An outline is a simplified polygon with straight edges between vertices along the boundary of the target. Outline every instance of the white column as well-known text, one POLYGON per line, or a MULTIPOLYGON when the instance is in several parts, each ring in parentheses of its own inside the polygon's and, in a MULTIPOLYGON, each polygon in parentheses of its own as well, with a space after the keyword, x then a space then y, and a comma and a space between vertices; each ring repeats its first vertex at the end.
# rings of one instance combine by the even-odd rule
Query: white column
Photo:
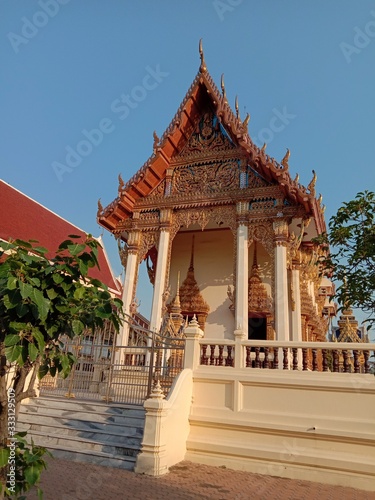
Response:
MULTIPOLYGON (((125 276, 123 286, 123 293, 122 297, 123 305, 123 310, 125 314, 130 315, 130 307, 133 299, 133 295, 134 285, 136 278, 138 270, 138 255, 136 250, 129 250, 127 258, 125 276)), ((129 325, 126 318, 123 324, 120 335, 119 334, 117 345, 121 345, 124 346, 128 344, 129 334, 129 325)))
POLYGON ((293 301, 292 305, 291 320, 291 340, 297 342, 302 342, 302 332, 301 309, 301 305, 300 282, 300 272, 299 268, 295 265, 293 265, 291 273, 292 289, 293 301))
POLYGON ((235 302, 235 330, 242 330, 246 339, 248 336, 248 227, 243 219, 247 209, 247 203, 243 202, 239 202, 237 205, 237 212, 239 216, 239 224, 237 230, 237 244, 236 267, 236 279, 235 302))
POLYGON ((169 223, 170 211, 162 210, 160 215, 161 221, 164 226, 162 225, 159 239, 158 252, 155 277, 153 296, 150 323, 150 329, 154 331, 159 331, 162 321, 163 294, 165 289, 165 283, 168 260, 168 253, 170 237, 169 226, 164 224, 169 223))
POLYGON ((275 237, 276 246, 275 247, 275 322, 276 340, 286 341, 290 341, 289 330, 289 310, 288 289, 287 266, 287 248, 286 243, 288 232, 288 226, 285 220, 281 220, 274 223, 275 237))

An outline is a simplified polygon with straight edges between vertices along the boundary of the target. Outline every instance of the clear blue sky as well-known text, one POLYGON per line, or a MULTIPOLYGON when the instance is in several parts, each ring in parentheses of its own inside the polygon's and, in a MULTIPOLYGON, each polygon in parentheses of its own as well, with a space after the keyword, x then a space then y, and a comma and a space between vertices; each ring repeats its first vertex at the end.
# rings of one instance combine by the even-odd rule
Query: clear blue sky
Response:
MULTIPOLYGON (((208 69, 218 85, 224 72, 228 99, 232 106, 238 93, 241 116, 251 113, 249 132, 261 144, 267 139, 269 153, 280 161, 288 147, 291 151, 290 164, 291 175, 299 173, 301 182, 307 186, 314 168, 318 174, 317 190, 323 194, 327 220, 344 201, 351 199, 362 189, 375 189, 375 97, 375 3, 369 0, 262 0, 182 1, 58 0, 0 0, 0 73, 1 77, 0 110, 0 177, 15 187, 88 232, 98 235, 103 231, 96 223, 97 199, 101 198, 104 206, 117 196, 117 177, 120 172, 126 182, 151 155, 154 129, 160 137, 179 106, 199 67, 198 41, 202 36, 208 69), (66 165, 67 146, 74 149, 85 138, 84 133, 98 127, 100 122, 107 131, 98 145, 75 167, 57 176, 52 165, 56 162, 66 165), (272 130, 273 118, 278 112, 284 114, 285 126, 272 130), (128 108, 118 102, 122 94, 135 96, 128 108), (148 88, 144 86, 145 76, 156 72, 158 77, 146 80, 148 88)), ((105 239, 115 271, 120 274, 121 268, 112 238, 106 235, 105 239)), ((148 315, 149 300, 142 297, 142 313, 148 315)))

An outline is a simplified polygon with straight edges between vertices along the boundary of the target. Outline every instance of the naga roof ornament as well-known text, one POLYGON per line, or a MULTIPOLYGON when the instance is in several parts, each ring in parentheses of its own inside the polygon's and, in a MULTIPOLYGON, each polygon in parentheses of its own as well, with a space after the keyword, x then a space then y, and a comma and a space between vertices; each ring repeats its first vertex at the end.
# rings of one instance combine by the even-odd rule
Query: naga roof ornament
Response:
POLYGON ((288 170, 289 166, 288 162, 290 157, 290 149, 289 151, 288 147, 285 155, 281 162, 281 165, 285 168, 283 169, 288 170))
POLYGON ((227 99, 225 86, 224 79, 224 74, 222 74, 221 77, 221 84, 222 94, 223 98, 226 103, 228 102, 227 99))

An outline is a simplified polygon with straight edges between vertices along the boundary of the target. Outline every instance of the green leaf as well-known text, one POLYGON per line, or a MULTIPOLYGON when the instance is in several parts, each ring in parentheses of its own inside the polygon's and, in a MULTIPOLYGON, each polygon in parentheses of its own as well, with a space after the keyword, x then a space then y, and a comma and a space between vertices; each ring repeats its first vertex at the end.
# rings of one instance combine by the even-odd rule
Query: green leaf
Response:
POLYGON ((79 269, 82 276, 87 276, 89 266, 88 263, 84 262, 83 260, 79 260, 79 269))
POLYGON ((36 247, 33 247, 33 251, 38 253, 44 255, 49 252, 48 251, 45 247, 38 246, 34 246, 36 247))
POLYGON ((29 325, 26 323, 13 321, 9 323, 9 325, 11 329, 20 332, 18 331, 23 331, 29 329, 29 325))
POLYGON ((49 365, 46 363, 45 363, 39 367, 38 376, 39 379, 41 379, 48 374, 49 370, 49 365))
POLYGON ((19 343, 21 339, 19 335, 15 334, 11 334, 13 335, 7 335, 5 338, 4 343, 6 347, 14 346, 15 345, 19 343))
POLYGON ((40 280, 41 279, 33 277, 35 278, 30 278, 28 279, 34 286, 39 287, 40 287, 40 280))
POLYGON ((74 293, 74 298, 77 300, 81 300, 85 295, 87 290, 82 286, 81 286, 77 288, 74 293))
POLYGON ((31 361, 35 361, 39 353, 39 352, 37 348, 33 343, 29 343, 28 348, 28 354, 30 358, 31 361))
POLYGON ((86 246, 86 244, 71 244, 67 247, 72 256, 76 256, 80 253, 85 250, 86 246))
POLYGON ((16 311, 19 317, 20 318, 21 318, 27 314, 29 310, 28 306, 23 302, 20 302, 16 307, 16 311))
POLYGON ((38 498, 38 500, 43 500, 43 492, 39 487, 37 490, 38 498))
POLYGON ((58 293, 53 289, 47 289, 46 291, 47 295, 49 298, 51 300, 55 299, 58 295, 58 293))
POLYGON ((39 480, 42 468, 43 467, 39 464, 31 464, 31 465, 27 467, 24 471, 24 475, 26 480, 29 484, 33 485, 39 480))
POLYGON ((84 324, 79 320, 73 320, 72 323, 72 328, 75 335, 79 335, 83 332, 84 328, 84 324))
POLYGON ((8 289, 11 290, 16 289, 17 287, 18 278, 14 276, 10 276, 8 279, 7 284, 8 289))
POLYGON ((7 347, 5 350, 5 354, 8 361, 13 362, 17 360, 20 356, 22 351, 22 347, 19 345, 12 345, 14 346, 7 347))
POLYGON ((1 448, 0 451, 0 467, 5 467, 3 466, 7 465, 10 454, 10 449, 8 448, 1 448))
POLYGON ((55 273, 52 277, 53 281, 57 284, 61 284, 64 280, 64 276, 60 274, 55 273))
POLYGON ((33 327, 32 334, 34 338, 37 342, 38 346, 40 352, 43 352, 45 348, 45 342, 43 334, 41 333, 39 329, 33 327))
POLYGON ((47 316, 49 311, 50 303, 49 299, 45 298, 40 290, 33 288, 31 294, 30 293, 30 298, 35 305, 37 306, 40 319, 42 320, 46 319, 47 316))
POLYGON ((3 300, 2 298, 5 308, 8 309, 8 310, 14 308, 20 303, 21 299, 20 293, 19 292, 17 288, 16 290, 12 290, 8 293, 4 295, 3 300))
POLYGON ((21 295, 22 299, 24 299, 29 298, 32 292, 33 288, 31 285, 22 281, 19 281, 19 288, 21 295))

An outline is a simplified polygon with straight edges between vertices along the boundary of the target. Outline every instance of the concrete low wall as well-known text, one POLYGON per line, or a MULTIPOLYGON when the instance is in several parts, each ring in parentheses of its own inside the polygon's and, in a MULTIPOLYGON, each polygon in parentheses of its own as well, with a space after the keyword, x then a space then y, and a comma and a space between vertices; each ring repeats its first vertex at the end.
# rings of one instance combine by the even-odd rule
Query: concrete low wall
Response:
POLYGON ((193 385, 191 369, 184 369, 176 379, 166 400, 159 389, 155 388, 149 399, 145 403, 146 414, 144 434, 141 453, 137 457, 135 472, 149 475, 158 476, 168 473, 168 468, 185 459, 186 445, 190 429, 189 416, 192 399, 192 389, 193 385))
POLYGON ((193 373, 193 402, 190 415, 190 431, 185 459, 196 462, 245 470, 263 474, 337 484, 375 491, 375 379, 374 375, 250 369, 234 369, 230 367, 200 366, 193 373))

